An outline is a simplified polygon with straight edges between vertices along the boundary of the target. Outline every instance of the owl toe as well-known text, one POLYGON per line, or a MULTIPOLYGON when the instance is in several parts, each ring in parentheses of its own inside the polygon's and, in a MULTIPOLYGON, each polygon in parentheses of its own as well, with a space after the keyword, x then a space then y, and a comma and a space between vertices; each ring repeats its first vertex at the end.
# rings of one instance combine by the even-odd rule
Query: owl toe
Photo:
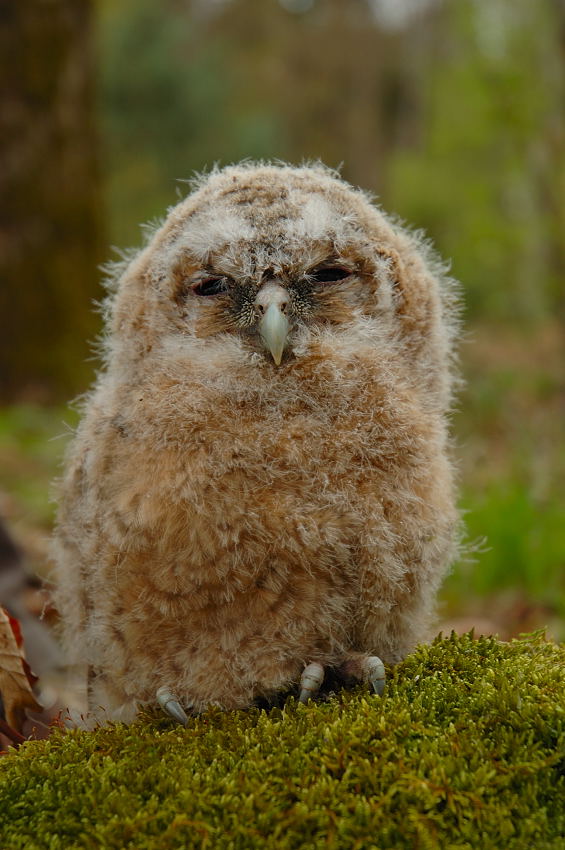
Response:
POLYGON ((167 686, 158 688, 156 695, 157 701, 164 711, 168 714, 181 725, 186 726, 188 722, 188 717, 176 696, 167 686))
POLYGON ((319 690, 324 678, 324 669, 320 663, 310 663, 305 668, 301 676, 299 700, 300 703, 307 703, 309 699, 314 698, 319 690))
POLYGON ((377 656, 368 656, 365 660, 363 667, 364 667, 364 678, 371 686, 376 694, 380 696, 384 693, 386 675, 384 665, 381 659, 377 656))
POLYGON ((368 683, 376 694, 380 696, 384 693, 386 675, 384 665, 381 659, 377 656, 370 656, 359 653, 351 653, 340 666, 339 673, 345 680, 362 681, 368 683))

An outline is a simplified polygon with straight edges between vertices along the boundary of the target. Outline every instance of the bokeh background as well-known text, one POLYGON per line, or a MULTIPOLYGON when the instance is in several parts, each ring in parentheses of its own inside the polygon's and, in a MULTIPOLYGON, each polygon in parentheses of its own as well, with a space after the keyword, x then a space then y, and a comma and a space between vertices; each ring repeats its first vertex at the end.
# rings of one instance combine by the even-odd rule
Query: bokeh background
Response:
POLYGON ((125 248, 141 244, 140 222, 155 219, 187 192, 186 180, 196 171, 245 158, 318 159, 340 169, 346 179, 375 193, 383 207, 428 233, 463 285, 465 332, 459 353, 465 382, 453 419, 467 532, 467 550, 444 585, 440 608, 441 626, 497 632, 504 638, 542 626, 556 639, 565 637, 565 1, 556 0, 29 0, 1 0, 0 65, 4 82, 0 142, 4 210, 1 223, 0 358, 0 514, 16 548, 0 536, 0 601, 34 617, 45 607, 50 618, 47 543, 55 509, 48 495, 77 416, 67 401, 88 389, 97 365, 89 349, 101 327, 92 305, 102 297, 100 263, 117 257, 111 246, 125 248))

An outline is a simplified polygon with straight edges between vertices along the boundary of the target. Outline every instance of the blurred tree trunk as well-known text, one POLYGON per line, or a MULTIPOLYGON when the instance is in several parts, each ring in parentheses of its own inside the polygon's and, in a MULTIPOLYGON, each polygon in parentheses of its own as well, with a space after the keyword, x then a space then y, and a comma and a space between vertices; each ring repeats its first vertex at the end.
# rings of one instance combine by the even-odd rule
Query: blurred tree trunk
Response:
POLYGON ((4 202, 0 231, 1 248, 0 325, 0 401, 27 398, 45 400, 85 388, 93 368, 84 362, 88 354, 87 341, 95 337, 99 323, 92 311, 92 299, 100 297, 98 265, 100 261, 100 200, 93 112, 92 0, 0 0, 0 69, 5 88, 0 126, 0 185, 4 202))

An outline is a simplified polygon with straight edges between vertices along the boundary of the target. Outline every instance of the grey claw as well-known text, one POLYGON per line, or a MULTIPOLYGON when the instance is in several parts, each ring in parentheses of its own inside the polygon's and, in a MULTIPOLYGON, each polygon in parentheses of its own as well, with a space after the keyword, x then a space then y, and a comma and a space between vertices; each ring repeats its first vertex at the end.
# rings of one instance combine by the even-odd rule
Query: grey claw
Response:
POLYGON ((163 709, 167 713, 181 725, 186 726, 188 722, 188 717, 177 698, 176 695, 172 693, 170 689, 166 687, 160 687, 156 693, 156 697, 159 704, 163 709))
POLYGON ((311 698, 315 696, 319 689, 324 679, 324 670, 321 664, 315 663, 311 663, 305 667, 301 676, 299 702, 304 704, 311 698))
POLYGON ((380 696, 383 694, 385 687, 385 681, 386 677, 384 665, 381 659, 376 656, 369 656, 364 663, 365 673, 367 680, 371 685, 375 693, 380 696))

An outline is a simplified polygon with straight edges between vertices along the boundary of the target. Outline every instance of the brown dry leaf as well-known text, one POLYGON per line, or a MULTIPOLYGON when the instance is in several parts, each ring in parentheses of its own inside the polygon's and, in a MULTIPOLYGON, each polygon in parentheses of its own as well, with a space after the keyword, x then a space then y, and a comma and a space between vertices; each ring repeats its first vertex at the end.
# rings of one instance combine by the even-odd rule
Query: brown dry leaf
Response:
POLYGON ((4 706, 5 717, 8 725, 17 731, 21 732, 25 716, 25 707, 35 711, 42 711, 34 696, 24 668, 24 657, 17 644, 8 615, 4 609, 0 608, 0 692, 4 706))

